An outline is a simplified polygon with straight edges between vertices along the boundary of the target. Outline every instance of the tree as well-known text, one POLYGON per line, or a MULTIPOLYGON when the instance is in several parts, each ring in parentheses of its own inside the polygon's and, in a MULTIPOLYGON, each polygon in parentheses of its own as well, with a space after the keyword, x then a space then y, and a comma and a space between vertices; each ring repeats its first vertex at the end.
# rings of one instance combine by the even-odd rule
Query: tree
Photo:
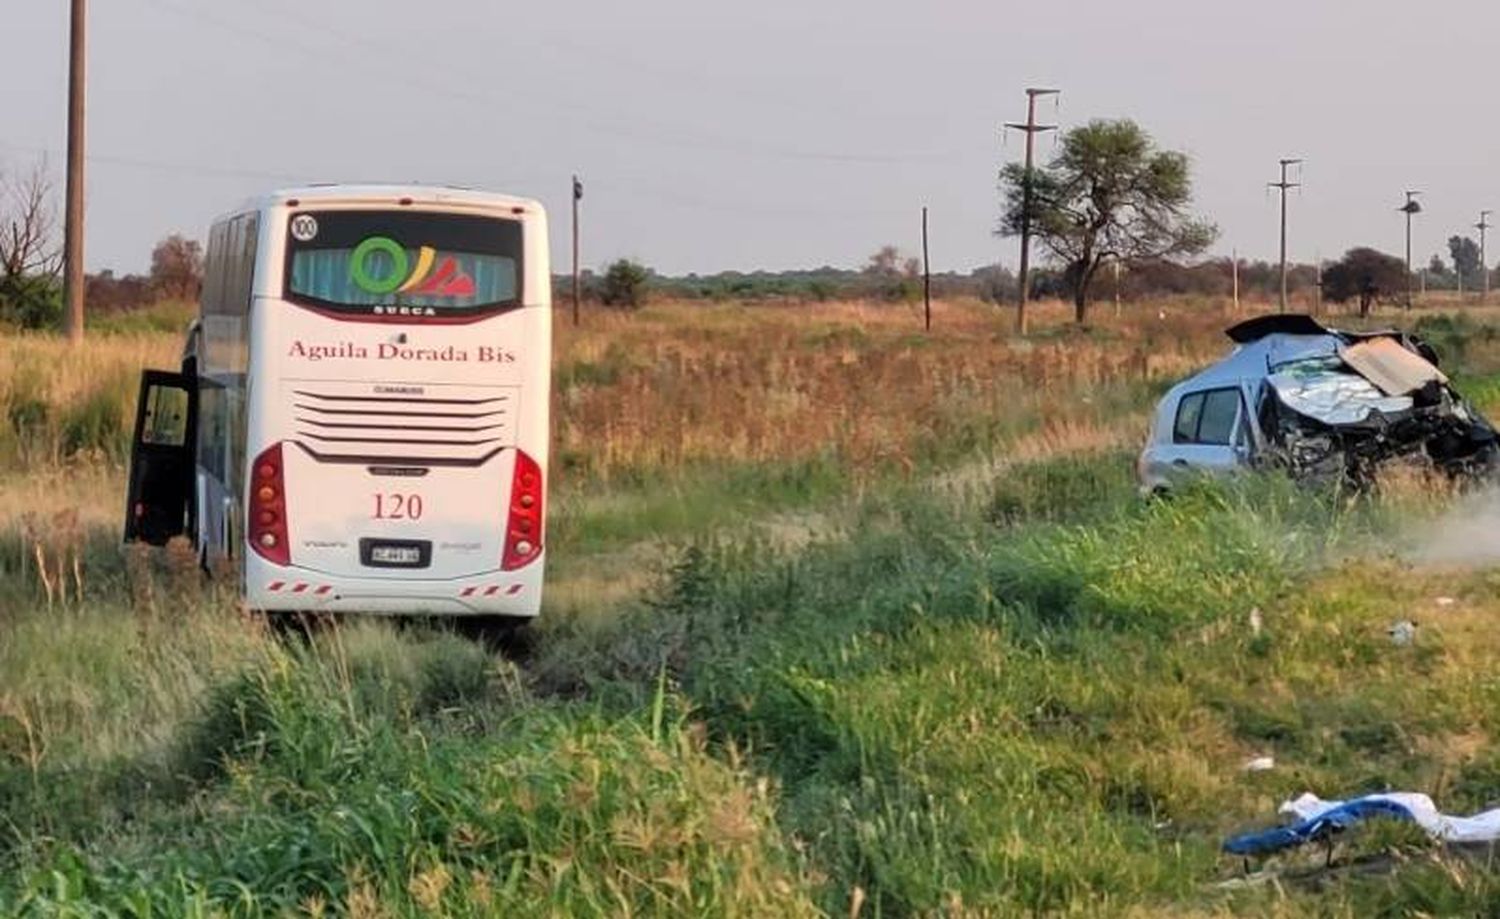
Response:
POLYGON ((159 297, 186 300, 196 297, 203 274, 203 258, 201 246, 198 242, 174 233, 159 241, 153 249, 151 257, 150 279, 152 287, 159 297))
POLYGON ((1328 265, 1323 272, 1323 295, 1332 302, 1343 303, 1358 297, 1361 317, 1367 316, 1376 297, 1393 295, 1406 289, 1407 275, 1404 260, 1367 247, 1356 247, 1348 251, 1343 258, 1328 265))
POLYGON ((620 259, 608 266, 602 280, 600 288, 600 300, 607 305, 629 309, 637 308, 645 304, 648 298, 649 270, 642 265, 628 259, 620 259))
POLYGON ((904 258, 895 245, 885 245, 870 256, 863 271, 870 281, 871 293, 880 299, 890 301, 912 300, 919 297, 921 289, 918 280, 921 274, 921 261, 914 257, 904 258))
POLYGON ((1017 293, 1017 280, 1015 275, 1008 269, 998 264, 994 264, 976 270, 970 275, 980 298, 998 305, 1002 305, 1014 299, 1017 293))
MULTIPOLYGON (((1096 120, 1067 132, 1050 164, 1031 170, 1031 233, 1062 266, 1074 301, 1076 322, 1085 322, 1091 283, 1100 267, 1110 260, 1130 261, 1171 259, 1202 253, 1218 234, 1214 225, 1190 217, 1191 185, 1188 158, 1182 153, 1158 150, 1149 135, 1131 120, 1096 120)), ((1026 168, 1018 163, 1006 166, 1000 176, 1006 203, 999 234, 1019 236, 1025 215, 1026 168)))
POLYGON ((878 277, 887 278, 898 277, 900 273, 898 267, 900 260, 900 253, 897 247, 892 245, 885 245, 870 256, 864 270, 867 274, 878 277))
POLYGON ((9 178, 0 173, 0 319, 29 328, 41 328, 56 324, 60 318, 62 305, 59 278, 62 259, 53 189, 44 162, 39 162, 29 173, 9 178))
POLYGON ((1442 282, 1450 276, 1449 269, 1439 254, 1434 254, 1431 258, 1427 267, 1428 283, 1444 287, 1449 286, 1442 282))
POLYGON ((1479 247, 1473 239, 1454 235, 1448 241, 1448 247, 1456 272, 1466 286, 1473 289, 1481 285, 1482 279, 1479 247))

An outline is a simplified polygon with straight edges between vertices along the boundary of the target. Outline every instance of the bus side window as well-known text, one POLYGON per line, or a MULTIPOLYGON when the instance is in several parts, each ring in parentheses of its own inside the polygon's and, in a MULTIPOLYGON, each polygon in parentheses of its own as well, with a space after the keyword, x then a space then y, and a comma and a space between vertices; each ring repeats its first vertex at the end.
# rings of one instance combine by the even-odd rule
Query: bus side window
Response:
POLYGON ((227 416, 226 393, 221 384, 209 378, 200 378, 200 433, 198 447, 198 465, 220 483, 225 483, 225 456, 227 416))

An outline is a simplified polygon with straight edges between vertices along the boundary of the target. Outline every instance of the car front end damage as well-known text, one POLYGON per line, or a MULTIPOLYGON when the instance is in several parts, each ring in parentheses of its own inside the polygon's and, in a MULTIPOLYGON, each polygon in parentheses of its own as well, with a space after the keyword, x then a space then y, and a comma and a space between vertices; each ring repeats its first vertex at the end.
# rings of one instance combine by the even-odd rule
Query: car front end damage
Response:
POLYGON ((1295 479, 1322 481, 1340 479, 1358 487, 1369 485, 1379 468, 1394 461, 1425 465, 1454 477, 1488 475, 1496 467, 1500 444, 1495 428, 1451 386, 1448 377, 1437 368, 1434 354, 1423 343, 1399 332, 1364 334, 1329 332, 1337 341, 1331 354, 1304 358, 1268 369, 1259 420, 1266 442, 1265 459, 1288 470, 1295 479))

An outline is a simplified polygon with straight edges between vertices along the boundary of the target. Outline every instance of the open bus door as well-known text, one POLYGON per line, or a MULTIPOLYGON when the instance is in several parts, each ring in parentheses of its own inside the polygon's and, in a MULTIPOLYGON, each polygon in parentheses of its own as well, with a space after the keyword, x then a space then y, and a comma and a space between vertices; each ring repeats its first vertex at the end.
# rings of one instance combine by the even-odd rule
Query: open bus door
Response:
POLYGON ((133 436, 123 539, 161 545, 187 530, 195 486, 196 442, 198 398, 196 377, 186 374, 146 369, 142 377, 133 436))

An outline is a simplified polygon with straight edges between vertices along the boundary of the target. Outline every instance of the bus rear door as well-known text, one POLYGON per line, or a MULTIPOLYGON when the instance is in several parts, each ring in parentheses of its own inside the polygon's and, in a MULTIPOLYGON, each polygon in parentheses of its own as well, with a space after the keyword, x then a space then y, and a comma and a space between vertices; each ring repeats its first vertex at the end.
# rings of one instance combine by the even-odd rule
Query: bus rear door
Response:
POLYGON ((187 374, 148 370, 143 372, 133 436, 124 530, 125 542, 138 541, 160 546, 186 531, 195 483, 195 448, 197 421, 197 381, 187 374))

